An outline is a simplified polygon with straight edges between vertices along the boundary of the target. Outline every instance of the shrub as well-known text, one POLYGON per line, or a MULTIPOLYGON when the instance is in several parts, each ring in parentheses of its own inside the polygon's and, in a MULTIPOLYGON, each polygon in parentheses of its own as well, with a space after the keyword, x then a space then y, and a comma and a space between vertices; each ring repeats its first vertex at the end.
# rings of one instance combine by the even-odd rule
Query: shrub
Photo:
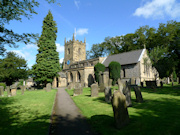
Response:
POLYGON ((119 77, 120 79, 120 75, 121 67, 120 63, 116 62, 117 61, 112 61, 109 65, 109 74, 111 79, 113 80, 112 83, 114 85, 118 79, 119 77))
POLYGON ((94 67, 95 74, 95 78, 96 82, 100 83, 99 82, 99 73, 100 71, 104 72, 105 70, 105 66, 103 64, 99 63, 97 63, 94 67))
POLYGON ((4 83, 0 83, 0 86, 3 86, 5 90, 6 87, 6 84, 4 83))

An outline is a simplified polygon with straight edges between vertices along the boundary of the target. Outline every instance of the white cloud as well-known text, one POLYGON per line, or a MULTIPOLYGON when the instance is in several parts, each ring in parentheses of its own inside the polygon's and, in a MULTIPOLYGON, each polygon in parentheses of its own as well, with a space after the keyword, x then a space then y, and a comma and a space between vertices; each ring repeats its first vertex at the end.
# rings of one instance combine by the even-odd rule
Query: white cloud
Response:
POLYGON ((59 62, 62 63, 64 59, 65 58, 60 58, 59 62))
POLYGON ((74 3, 77 8, 78 10, 79 8, 80 1, 78 1, 74 0, 74 3))
POLYGON ((56 48, 57 52, 61 53, 64 52, 64 46, 62 46, 58 43, 56 43, 57 50, 56 48))
POLYGON ((26 59, 26 55, 21 51, 23 50, 11 50, 7 52, 14 52, 19 56, 24 58, 25 59, 26 59))
POLYGON ((180 3, 176 2, 176 0, 152 0, 147 2, 142 6, 136 9, 136 10, 133 15, 136 16, 143 16, 145 18, 150 18, 152 17, 154 19, 160 18, 164 18, 166 16, 170 16, 172 18, 180 18, 180 3))
POLYGON ((78 29, 76 33, 77 35, 81 35, 88 34, 88 29, 86 28, 82 28, 78 29))
POLYGON ((38 49, 37 45, 35 44, 28 44, 24 47, 22 48, 24 49, 38 49))

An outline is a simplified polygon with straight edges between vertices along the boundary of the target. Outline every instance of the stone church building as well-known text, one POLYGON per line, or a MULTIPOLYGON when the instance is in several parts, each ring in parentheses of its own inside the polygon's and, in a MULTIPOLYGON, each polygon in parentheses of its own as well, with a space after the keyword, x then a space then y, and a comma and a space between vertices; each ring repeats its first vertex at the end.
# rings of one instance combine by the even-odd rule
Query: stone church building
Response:
POLYGON ((94 83, 94 67, 98 62, 104 64, 106 68, 106 75, 109 74, 108 67, 109 63, 112 61, 116 61, 120 63, 121 67, 121 80, 125 81, 129 81, 131 78, 135 78, 136 82, 136 84, 140 85, 140 82, 147 80, 153 80, 157 78, 158 77, 158 73, 155 68, 152 67, 149 57, 148 57, 146 49, 142 49, 123 53, 118 54, 105 57, 100 57, 86 60, 86 39, 84 39, 84 42, 76 40, 75 41, 74 34, 72 40, 68 41, 67 42, 65 38, 64 48, 65 46, 63 68, 62 72, 59 72, 59 77, 55 77, 53 82, 52 85, 54 87, 63 87, 67 86, 70 88, 74 88, 74 87, 76 83, 80 83, 82 87, 87 87, 94 83))

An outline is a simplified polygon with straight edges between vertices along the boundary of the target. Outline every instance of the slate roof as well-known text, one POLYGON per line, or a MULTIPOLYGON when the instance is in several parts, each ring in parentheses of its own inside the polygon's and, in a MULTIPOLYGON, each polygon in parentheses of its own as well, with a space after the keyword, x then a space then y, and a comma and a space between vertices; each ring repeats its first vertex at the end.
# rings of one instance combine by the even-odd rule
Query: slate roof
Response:
POLYGON ((116 61, 120 63, 120 65, 134 64, 138 62, 141 58, 140 58, 142 53, 143 53, 145 49, 141 49, 139 50, 138 50, 127 52, 117 54, 113 55, 107 57, 102 64, 104 64, 106 68, 107 66, 108 68, 109 63, 112 61, 116 61))
POLYGON ((59 76, 62 78, 66 78, 66 74, 63 72, 58 72, 59 76))

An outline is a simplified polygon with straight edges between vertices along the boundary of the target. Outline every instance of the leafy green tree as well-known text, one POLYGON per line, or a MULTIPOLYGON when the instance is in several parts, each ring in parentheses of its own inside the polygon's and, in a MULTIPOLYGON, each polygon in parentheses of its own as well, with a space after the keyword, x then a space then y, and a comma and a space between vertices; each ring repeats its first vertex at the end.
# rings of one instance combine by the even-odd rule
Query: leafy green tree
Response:
POLYGON ((116 62, 117 61, 112 61, 109 65, 109 74, 111 79, 113 79, 113 83, 112 81, 113 85, 114 85, 118 79, 119 77, 120 79, 120 75, 121 67, 120 63, 116 62))
POLYGON ((106 48, 102 45, 104 44, 93 44, 90 51, 87 51, 87 59, 98 58, 96 57, 101 57, 105 56, 106 52, 106 48))
POLYGON ((94 67, 95 74, 95 78, 96 82, 100 83, 99 82, 99 73, 100 71, 104 72, 105 70, 105 66, 103 64, 99 63, 97 63, 94 67))
POLYGON ((7 87, 8 86, 12 85, 12 83, 19 80, 20 79, 27 79, 28 77, 28 69, 26 61, 24 58, 18 56, 16 53, 12 52, 8 52, 5 58, 4 59, 0 59, 0 77, 2 82, 6 82, 7 87))
POLYGON ((34 80, 37 82, 42 83, 45 85, 50 82, 50 83, 52 82, 54 77, 58 75, 56 74, 60 71, 59 56, 58 52, 56 50, 56 45, 55 43, 57 35, 56 37, 57 30, 56 23, 57 22, 53 21, 53 17, 50 11, 49 11, 47 15, 44 19, 42 29, 43 29, 42 32, 40 39, 39 37, 38 46, 38 53, 36 56, 36 63, 37 64, 33 65, 33 70, 34 80))
MULTIPOLYGON (((32 43, 33 42, 32 39, 38 40, 37 39, 38 34, 27 33, 19 34, 10 29, 6 28, 6 24, 9 24, 11 20, 21 21, 23 16, 29 19, 32 17, 32 14, 37 14, 37 11, 36 13, 35 8, 39 6, 39 3, 35 0, 1 0, 0 3, 0 42, 0 55, 4 55, 3 54, 6 50, 5 51, 4 45, 8 45, 11 47, 17 47, 16 42, 22 42, 26 44, 28 43, 32 43)), ((48 1, 49 3, 53 2, 53 3, 57 0, 45 0, 48 1)))

